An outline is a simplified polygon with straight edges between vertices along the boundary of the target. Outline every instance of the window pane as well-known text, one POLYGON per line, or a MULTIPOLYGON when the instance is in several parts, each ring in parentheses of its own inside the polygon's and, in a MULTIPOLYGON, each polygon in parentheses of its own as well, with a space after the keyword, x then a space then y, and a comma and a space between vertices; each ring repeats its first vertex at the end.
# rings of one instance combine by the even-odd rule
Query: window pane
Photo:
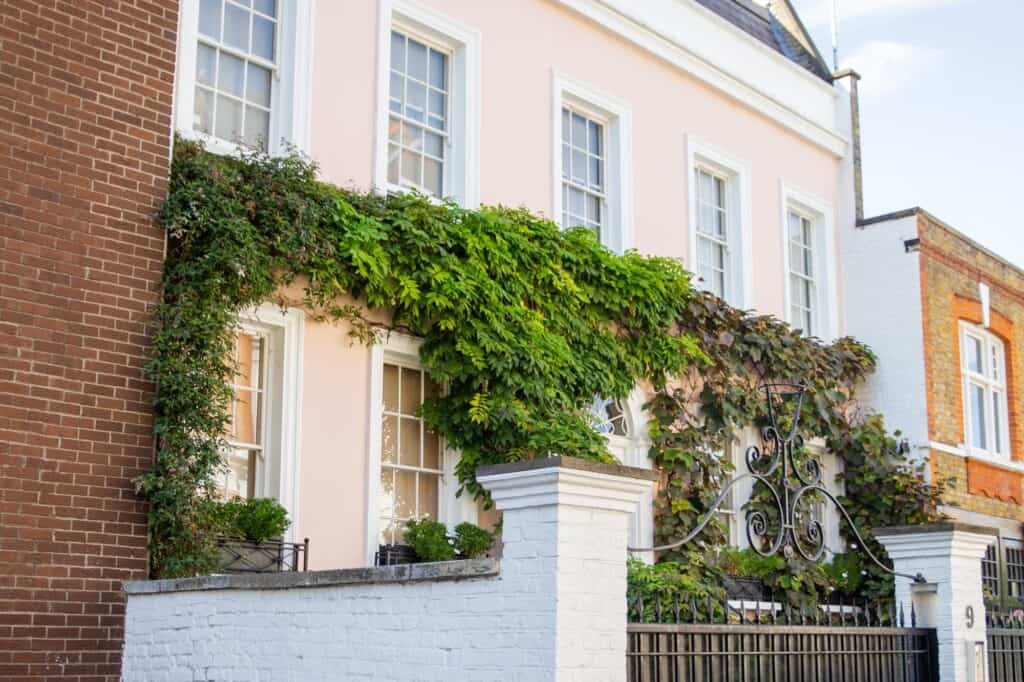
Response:
POLYGON ((713 183, 714 191, 713 202, 716 207, 720 208, 724 208, 725 204, 724 199, 725 194, 724 187, 724 181, 718 177, 714 177, 714 185, 713 183))
POLYGON ((385 364, 383 368, 382 389, 384 410, 390 412, 397 412, 399 407, 398 398, 398 367, 390 364, 385 364))
POLYGON ((424 130, 418 126, 407 124, 403 124, 403 131, 402 144, 407 147, 417 151, 421 150, 423 147, 424 130))
POLYGON ((271 106, 270 105, 271 72, 267 69, 250 63, 248 65, 246 83, 246 97, 250 102, 267 107, 271 106))
POLYGON ((227 93, 241 97, 243 93, 245 62, 242 60, 221 51, 220 57, 218 87, 221 91, 227 93))
POLYGON ((802 232, 801 219, 799 215, 791 212, 788 216, 789 228, 789 236, 790 240, 798 243, 802 243, 802 232))
POLYGON ((395 511, 394 506, 394 494, 395 490, 394 471, 391 467, 383 467, 381 470, 379 503, 379 515, 385 519, 389 519, 394 516, 395 511))
POLYGON ((421 448, 420 435, 420 426, 421 422, 417 419, 404 417, 400 421, 400 426, 401 430, 399 442, 399 465, 417 467, 421 466, 420 457, 421 448))
POLYGON ((220 40, 220 33, 222 6, 222 0, 201 0, 199 12, 199 32, 216 40, 220 40))
POLYGON ((389 96, 390 108, 394 113, 402 114, 404 105, 404 81, 401 75, 392 72, 390 78, 390 92, 389 96))
POLYGON ((589 121, 589 149, 590 153, 598 156, 602 156, 603 140, 603 127, 593 121, 589 121))
POLYGON ((421 381, 422 371, 402 367, 401 372, 401 413, 410 416, 414 416, 422 401, 421 396, 421 381))
POLYGON ((993 390, 991 394, 992 396, 991 406, 993 417, 993 432, 994 452, 1003 453, 1002 432, 1002 397, 1000 392, 993 390))
POLYGON ((254 6, 257 11, 272 17, 276 16, 276 4, 275 0, 254 0, 254 6))
POLYGON ((602 169, 602 161, 595 157, 590 157, 589 164, 589 185, 597 189, 601 189, 603 186, 602 169))
POLYGON ((205 85, 214 86, 216 83, 216 66, 217 52, 214 48, 200 43, 197 50, 197 64, 196 77, 198 82, 205 85))
POLYGON ((229 2, 225 6, 224 23, 224 31, 223 42, 245 52, 249 51, 249 12, 229 2))
POLYGON ((423 168, 423 187, 425 191, 437 197, 443 196, 442 177, 442 166, 441 162, 433 159, 425 158, 423 168))
POLYGON ((413 184, 418 186, 422 184, 422 156, 414 152, 407 151, 403 151, 401 159, 401 173, 402 179, 413 184))
POLYGON ((424 445, 423 452, 423 467, 433 469, 440 469, 440 452, 439 439, 437 433, 424 428, 423 441, 424 445))
POLYGON ((574 148, 572 154, 572 177, 573 181, 582 184, 587 184, 586 171, 587 173, 586 161, 587 157, 585 152, 574 148))
POLYGON ((393 144, 389 144, 388 151, 388 182, 394 184, 398 184, 400 180, 399 171, 399 160, 401 155, 401 151, 399 147, 393 144))
POLYGON ((195 111, 193 124, 197 130, 209 134, 213 133, 214 96, 212 92, 203 88, 197 87, 195 95, 195 111))
POLYGON ((439 489, 438 482, 438 476, 430 474, 418 473, 419 485, 419 500, 417 514, 420 517, 428 516, 436 520, 438 516, 439 489))
POLYGON ((416 476, 415 472, 395 470, 395 495, 394 512, 396 517, 403 518, 409 518, 415 515, 416 483, 416 476))
POLYGON ((587 212, 586 217, 589 222, 597 224, 600 224, 601 220, 600 204, 600 200, 597 196, 588 195, 587 200, 587 212))
POLYGON ((571 115, 568 109, 562 108, 562 138, 564 144, 571 144, 570 131, 570 121, 571 115))
POLYGON ((382 430, 382 448, 381 459, 383 463, 392 463, 396 461, 396 457, 398 434, 398 417, 391 415, 385 415, 383 419, 382 430))
POLYGON ((442 90, 447 89, 446 74, 447 56, 431 48, 430 53, 430 75, 429 84, 442 90))
POLYGON ((242 105, 239 101, 223 96, 217 96, 215 136, 225 140, 235 141, 241 136, 242 105))
POLYGON ((423 122, 425 120, 426 104, 426 88, 424 85, 410 81, 407 82, 405 115, 414 120, 423 122))
POLYGON ((269 113, 265 110, 250 106, 246 107, 244 142, 248 145, 266 150, 269 136, 269 113))
MULTIPOLYGON (((392 32, 391 37, 391 68, 400 72, 405 72, 405 37, 401 34, 396 32, 392 32)), ((393 97, 396 94, 392 92, 393 97)))
POLYGON ((275 23, 269 20, 257 16, 253 17, 252 42, 252 52, 256 55, 270 61, 274 60, 274 29, 275 23))
POLYGON ((410 39, 408 42, 408 75, 420 81, 427 82, 427 47, 421 43, 410 39))
POLYGON ((572 145, 580 149, 586 150, 587 146, 586 140, 587 126, 586 118, 574 113, 572 115, 572 145))
POLYGON ((443 120, 445 116, 445 94, 439 90, 431 89, 428 98, 429 112, 432 118, 440 119, 440 123, 430 123, 440 129, 444 129, 444 125, 443 120))
POLYGON ((585 200, 585 194, 577 189, 569 188, 570 204, 569 209, 571 214, 578 217, 583 217, 585 214, 584 204, 585 200))
POLYGON ((443 137, 439 134, 427 132, 425 135, 424 143, 424 150, 430 155, 439 158, 443 158, 443 137))
POLYGON ((981 374, 983 373, 982 364, 982 344, 981 340, 973 336, 965 335, 966 345, 966 357, 969 371, 981 374))
POLYGON ((985 391, 983 387, 970 382, 969 389, 971 432, 971 442, 972 446, 982 449, 987 449, 985 391))

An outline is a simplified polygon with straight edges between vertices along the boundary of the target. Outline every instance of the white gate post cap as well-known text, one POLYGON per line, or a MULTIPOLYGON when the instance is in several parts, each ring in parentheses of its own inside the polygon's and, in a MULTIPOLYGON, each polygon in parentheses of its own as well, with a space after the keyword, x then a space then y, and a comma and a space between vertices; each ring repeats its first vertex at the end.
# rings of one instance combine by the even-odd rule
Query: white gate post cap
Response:
POLYGON ((893 561, 948 555, 981 559, 984 555, 987 547, 995 541, 998 534, 997 530, 981 526, 955 521, 944 521, 925 525, 891 527, 875 529, 872 534, 885 548, 890 557, 893 561))
POLYGON ((480 467, 477 471, 477 481, 488 491, 499 510, 505 510, 554 505, 560 505, 627 512, 633 512, 644 493, 649 492, 658 475, 654 470, 597 462, 570 457, 556 456, 548 458, 480 467))

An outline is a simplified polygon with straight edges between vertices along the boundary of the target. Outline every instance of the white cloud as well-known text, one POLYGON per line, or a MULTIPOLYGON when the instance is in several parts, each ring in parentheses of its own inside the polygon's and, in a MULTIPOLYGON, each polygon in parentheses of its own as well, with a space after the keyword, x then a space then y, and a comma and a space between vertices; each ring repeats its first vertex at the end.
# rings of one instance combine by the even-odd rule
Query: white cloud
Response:
POLYGON ((908 85, 924 69, 934 62, 938 55, 938 51, 901 42, 880 40, 865 43, 854 54, 843 60, 843 66, 852 68, 862 75, 861 88, 865 94, 877 95, 897 91, 908 85))
MULTIPOLYGON (((835 0, 840 27, 846 21, 872 15, 934 9, 956 4, 967 0, 835 0)), ((809 27, 829 26, 833 0, 805 0, 799 3, 802 9, 800 13, 803 20, 809 27)))

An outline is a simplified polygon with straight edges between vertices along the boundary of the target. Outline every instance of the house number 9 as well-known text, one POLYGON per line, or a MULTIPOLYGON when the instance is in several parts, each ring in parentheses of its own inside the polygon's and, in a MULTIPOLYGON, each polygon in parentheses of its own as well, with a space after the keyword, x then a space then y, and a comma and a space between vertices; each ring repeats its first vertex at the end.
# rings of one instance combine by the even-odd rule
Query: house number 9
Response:
POLYGON ((974 609, 972 605, 968 605, 966 608, 966 625, 968 629, 973 628, 975 621, 974 609))

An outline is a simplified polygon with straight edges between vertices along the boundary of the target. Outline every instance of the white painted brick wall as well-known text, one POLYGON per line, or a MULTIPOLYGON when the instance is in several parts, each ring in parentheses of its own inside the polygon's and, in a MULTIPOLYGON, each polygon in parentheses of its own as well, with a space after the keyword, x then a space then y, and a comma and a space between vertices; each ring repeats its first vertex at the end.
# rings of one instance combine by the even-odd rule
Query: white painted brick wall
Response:
MULTIPOLYGON (((523 507, 514 501, 504 511, 504 547, 499 576, 455 581, 431 581, 257 590, 230 589, 134 594, 129 591, 123 672, 125 682, 193 682, 197 680, 398 680, 625 681, 626 636, 626 549, 629 514, 644 483, 611 475, 597 480, 560 468, 516 473, 501 494, 514 495, 523 489, 536 496, 523 507), (608 490, 617 486, 620 499, 609 504, 608 490), (602 490, 590 496, 585 487, 597 483, 602 490)), ((494 495, 500 509, 504 500, 497 491, 494 495)))

